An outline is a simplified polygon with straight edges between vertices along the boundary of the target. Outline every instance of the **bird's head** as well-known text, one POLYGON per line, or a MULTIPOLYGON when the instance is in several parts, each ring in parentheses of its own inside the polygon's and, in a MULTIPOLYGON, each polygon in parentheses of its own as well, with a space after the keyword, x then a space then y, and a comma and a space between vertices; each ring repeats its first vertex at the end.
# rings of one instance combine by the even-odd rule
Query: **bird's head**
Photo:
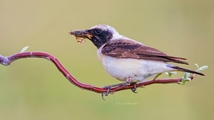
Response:
POLYGON ((84 42, 84 41, 86 38, 90 40, 97 48, 99 48, 104 44, 105 44, 111 40, 113 40, 119 38, 120 38, 121 35, 120 35, 116 29, 108 25, 104 24, 99 24, 94 26, 89 29, 83 30, 79 30, 71 31, 70 34, 75 36, 78 42, 80 43, 84 42))

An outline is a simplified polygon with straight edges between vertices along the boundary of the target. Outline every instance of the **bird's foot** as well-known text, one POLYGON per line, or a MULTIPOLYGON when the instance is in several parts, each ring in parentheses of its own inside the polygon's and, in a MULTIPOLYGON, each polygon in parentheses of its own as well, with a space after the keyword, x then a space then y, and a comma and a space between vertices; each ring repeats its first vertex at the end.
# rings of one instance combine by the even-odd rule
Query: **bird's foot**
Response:
MULTIPOLYGON (((105 92, 105 96, 109 96, 108 95, 110 92, 111 86, 106 86, 103 88, 107 89, 106 94, 105 92)), ((105 100, 104 95, 104 93, 102 93, 102 99, 105 100)))
POLYGON ((118 86, 126 86, 127 85, 126 81, 125 83, 122 83, 110 85, 104 87, 104 89, 107 89, 106 93, 102 93, 102 99, 105 100, 104 97, 104 96, 108 96, 110 92, 110 89, 118 86))

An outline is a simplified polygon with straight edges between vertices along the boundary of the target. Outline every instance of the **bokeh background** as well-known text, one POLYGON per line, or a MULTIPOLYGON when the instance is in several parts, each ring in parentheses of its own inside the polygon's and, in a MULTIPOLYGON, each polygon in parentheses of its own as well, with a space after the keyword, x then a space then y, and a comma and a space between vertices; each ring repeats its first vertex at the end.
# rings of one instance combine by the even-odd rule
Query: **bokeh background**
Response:
MULTIPOLYGON (((33 58, 19 60, 13 63, 8 67, 0 66, 0 120, 84 120, 82 119, 95 120, 99 119, 106 120, 132 119, 159 120, 214 120, 214 82, 213 78, 214 38, 214 0, 116 0, 108 0, 104 1, 88 0, 0 0, 0 54, 7 56, 18 52, 25 46, 30 46, 28 51, 40 51, 47 52, 58 58, 61 62, 79 81, 101 87, 107 85, 119 82, 107 74, 98 60, 96 53, 96 49, 89 40, 82 45, 77 43, 74 37, 68 34, 69 31, 77 29, 85 29, 101 23, 112 25, 122 34, 139 41, 145 44, 159 49, 171 55, 186 57, 191 65, 183 67, 192 69, 196 69, 195 63, 201 65, 208 65, 209 69, 205 71, 206 77, 197 76, 193 81, 189 82, 185 85, 170 84, 166 85, 153 85, 138 89, 138 93, 134 94, 129 90, 116 93, 107 97, 105 101, 101 99, 101 95, 96 93, 80 89, 68 82, 52 63, 46 60, 33 58)), ((173 77, 180 77, 184 74, 180 73, 173 77)), ((167 78, 163 74, 161 78, 167 78)))

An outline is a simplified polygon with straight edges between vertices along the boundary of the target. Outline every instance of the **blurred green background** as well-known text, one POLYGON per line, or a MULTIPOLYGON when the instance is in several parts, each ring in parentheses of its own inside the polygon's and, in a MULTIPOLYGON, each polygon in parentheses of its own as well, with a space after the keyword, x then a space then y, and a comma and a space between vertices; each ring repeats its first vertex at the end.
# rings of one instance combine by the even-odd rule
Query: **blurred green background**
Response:
MULTIPOLYGON (((195 69, 194 63, 201 65, 208 65, 209 69, 205 71, 206 77, 197 76, 193 81, 189 82, 185 85, 170 84, 166 85, 152 85, 145 88, 139 88, 136 95, 129 90, 118 92, 113 95, 108 96, 105 101, 101 99, 101 95, 99 94, 80 89, 67 81, 55 67, 51 62, 43 59, 25 59, 19 60, 13 63, 8 67, 0 66, 0 120, 57 120, 61 119, 66 120, 84 120, 82 119, 95 120, 99 119, 106 120, 112 119, 117 120, 122 119, 127 120, 131 119, 160 120, 214 120, 214 81, 212 76, 213 72, 214 44, 214 0, 208 0, 129 0, 110 0, 106 1, 86 0, 26 0, 0 0, 0 54, 7 56, 18 52, 25 46, 30 45, 29 51, 43 51, 51 54, 58 58, 61 62, 79 81, 101 87, 107 85, 119 82, 107 74, 98 60, 96 53, 96 49, 91 42, 87 41, 82 45, 78 44, 73 36, 68 34, 69 31, 77 29, 85 29, 100 23, 104 23, 113 26, 122 34, 139 41, 145 44, 159 49, 171 55, 186 57, 191 65, 183 67, 195 69)), ((180 72, 175 78, 183 75, 180 72)), ((163 74, 161 77, 166 78, 163 74)))

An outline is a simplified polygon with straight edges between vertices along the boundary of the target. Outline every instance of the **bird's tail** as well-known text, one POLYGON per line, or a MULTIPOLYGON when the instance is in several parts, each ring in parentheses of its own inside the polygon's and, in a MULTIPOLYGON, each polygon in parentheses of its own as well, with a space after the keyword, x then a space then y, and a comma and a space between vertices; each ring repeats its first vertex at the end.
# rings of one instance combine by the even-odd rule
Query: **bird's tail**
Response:
POLYGON ((190 73, 197 74, 202 76, 206 76, 204 74, 196 71, 183 68, 176 66, 171 66, 170 64, 170 68, 176 69, 176 70, 190 73))

